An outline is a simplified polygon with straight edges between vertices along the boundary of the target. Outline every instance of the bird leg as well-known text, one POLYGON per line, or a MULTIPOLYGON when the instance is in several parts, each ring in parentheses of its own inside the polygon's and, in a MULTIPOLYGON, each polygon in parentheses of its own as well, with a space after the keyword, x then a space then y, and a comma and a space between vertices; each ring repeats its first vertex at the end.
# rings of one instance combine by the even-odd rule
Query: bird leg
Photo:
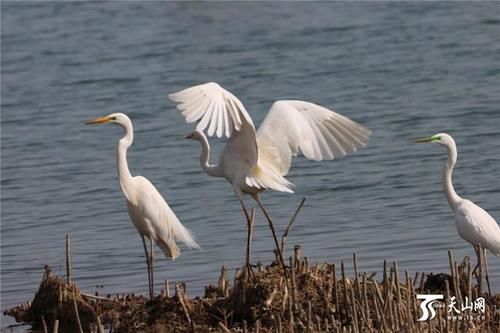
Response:
POLYGON ((472 274, 475 274, 478 282, 479 288, 479 293, 481 293, 482 287, 482 248, 480 244, 476 245, 474 245, 474 249, 476 253, 477 259, 477 264, 474 269, 472 274), (476 270, 478 270, 477 274, 476 270))
POLYGON ((276 234, 273 223, 269 215, 263 205, 260 199, 258 194, 252 194, 252 196, 256 202, 257 202, 269 224, 269 226, 271 230, 275 244, 276 249, 277 253, 278 251, 279 259, 283 268, 284 273, 286 276, 286 269, 285 264, 281 250, 277 239, 276 234))
POLYGON ((240 199, 240 203, 243 211, 247 220, 247 231, 248 229, 247 237, 246 256, 246 260, 245 264, 247 271, 247 280, 249 277, 251 273, 255 279, 255 275, 251 267, 250 262, 250 256, 251 244, 253 227, 255 214, 255 209, 252 209, 252 213, 250 217, 246 208, 243 202, 244 201, 240 199))
POLYGON ((476 245, 474 245, 474 249, 477 259, 477 263, 474 268, 472 272, 472 275, 476 275, 477 277, 476 272, 479 266, 479 257, 478 250, 476 245))
POLYGON ((151 300, 154 296, 154 246, 153 241, 150 237, 150 260, 151 278, 151 300))
POLYGON ((242 199, 240 199, 240 204, 241 206, 247 221, 247 225, 250 224, 250 215, 248 214, 248 210, 246 208, 242 199))
POLYGON ((141 237, 143 244, 145 252, 146 261, 147 265, 148 277, 148 283, 150 298, 151 300, 153 297, 153 295, 151 287, 151 278, 150 261, 150 257, 148 252, 147 247, 144 236, 142 234, 141 237))
POLYGON ((489 274, 488 270, 487 257, 486 249, 485 248, 481 246, 483 251, 483 255, 485 268, 485 278, 487 283, 488 291, 488 292, 491 298, 491 291, 489 279, 489 274))
POLYGON ((252 269, 250 262, 251 243, 253 232, 253 228, 255 216, 255 208, 252 209, 252 210, 250 219, 248 225, 247 245, 246 256, 246 265, 248 273, 247 275, 247 279, 249 279, 251 274, 254 279, 255 279, 255 274, 252 269))

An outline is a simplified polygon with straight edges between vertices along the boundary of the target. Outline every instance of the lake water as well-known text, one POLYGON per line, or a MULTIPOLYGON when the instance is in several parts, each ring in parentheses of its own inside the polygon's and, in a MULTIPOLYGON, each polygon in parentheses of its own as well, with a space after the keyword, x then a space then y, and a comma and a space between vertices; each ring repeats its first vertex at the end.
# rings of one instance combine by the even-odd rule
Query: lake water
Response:
MULTIPOLYGON (((199 144, 182 139, 193 129, 166 98, 167 93, 208 81, 217 81, 241 99, 258 125, 274 100, 295 98, 311 101, 330 107, 374 130, 369 147, 344 159, 318 163, 296 157, 289 179, 296 184, 296 194, 268 193, 262 195, 281 235, 302 196, 308 199, 289 237, 290 246, 299 242, 312 262, 347 260, 349 269, 353 252, 357 253, 361 270, 380 272, 384 259, 397 260, 402 271, 448 272, 447 250, 451 248, 457 258, 473 254, 472 248, 457 235, 453 217, 441 188, 441 169, 446 153, 439 145, 413 145, 411 138, 446 131, 456 138, 459 154, 454 179, 457 193, 478 203, 499 221, 500 217, 500 3, 210 3, 118 2, 109 3, 2 2, 1 101, 1 310, 32 298, 46 263, 58 274, 65 274, 64 234, 71 235, 74 279, 82 289, 104 293, 147 292, 147 277, 141 241, 129 220, 115 170, 115 146, 122 133, 117 126, 83 127, 84 120, 114 112, 126 112, 135 124, 135 141, 128 154, 131 173, 147 176, 162 193, 183 223, 194 232, 202 250, 184 251, 174 263, 161 258, 156 265, 157 292, 163 279, 188 282, 188 294, 201 295, 205 284, 216 281, 222 264, 232 271, 244 262, 246 225, 230 186, 223 180, 203 175, 198 163, 199 144)), ((273 245, 266 222, 259 213, 256 223, 253 260, 270 261, 273 245)), ((500 292, 500 258, 488 256, 494 291, 500 292)), ((2 327, 12 323, 12 319, 2 318, 2 327)))

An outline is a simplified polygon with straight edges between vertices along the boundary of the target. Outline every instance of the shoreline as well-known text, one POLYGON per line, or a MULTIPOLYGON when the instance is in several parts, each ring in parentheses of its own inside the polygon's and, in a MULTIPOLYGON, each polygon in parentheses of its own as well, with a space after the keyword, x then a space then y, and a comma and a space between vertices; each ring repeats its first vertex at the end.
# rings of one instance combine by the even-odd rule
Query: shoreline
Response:
POLYGON ((375 275, 358 271, 357 258, 353 253, 354 276, 347 276, 342 262, 310 265, 306 257, 302 258, 300 245, 295 246, 293 255, 286 260, 285 271, 279 261, 279 255, 268 265, 253 265, 250 274, 246 267, 239 268, 231 281, 224 266, 217 283, 207 285, 203 296, 189 297, 186 292, 187 286, 180 281, 174 285, 166 281, 163 289, 151 300, 141 295, 127 294, 102 296, 81 291, 71 277, 71 257, 69 237, 66 249, 66 278, 57 277, 46 265, 39 288, 32 301, 5 310, 4 315, 10 316, 20 323, 27 323, 42 332, 197 332, 367 332, 492 332, 500 330, 500 294, 489 295, 485 284, 478 282, 483 280, 481 269, 478 273, 480 280, 472 275, 472 263, 468 257, 457 263, 449 250, 450 274, 441 274, 410 273, 399 268, 397 263, 384 261, 382 280, 376 280, 375 275), (435 302, 432 306, 436 313, 435 318, 425 321, 417 320, 423 315, 417 295, 440 294, 443 299, 435 302), (450 305, 455 301, 458 311, 470 304, 480 303, 480 298, 484 299, 484 311, 473 307, 453 316, 449 315, 450 305))

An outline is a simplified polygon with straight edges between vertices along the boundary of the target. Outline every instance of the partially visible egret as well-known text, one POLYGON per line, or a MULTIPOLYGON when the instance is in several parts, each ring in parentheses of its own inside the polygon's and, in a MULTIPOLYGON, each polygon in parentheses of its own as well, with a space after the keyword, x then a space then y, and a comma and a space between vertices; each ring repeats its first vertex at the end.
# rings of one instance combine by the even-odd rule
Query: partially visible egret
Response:
POLYGON ((249 225, 250 218, 243 202, 243 193, 250 194, 262 210, 272 231, 277 252, 281 253, 272 222, 259 197, 259 193, 267 189, 292 193, 292 184, 285 177, 290 169, 292 157, 301 152, 306 158, 317 161, 340 158, 365 146, 371 133, 367 128, 347 118, 324 107, 308 102, 296 100, 281 100, 274 103, 257 132, 250 116, 239 99, 216 83, 211 82, 189 88, 169 95, 170 100, 178 103, 177 107, 189 123, 198 121, 197 130, 187 137, 201 142, 202 148, 200 163, 203 170, 210 176, 226 178, 232 185, 233 190, 239 200, 249 225), (225 146, 217 164, 209 164, 210 147, 204 132, 206 128, 209 136, 228 137, 229 141, 225 146))
MULTIPOLYGON (((456 227, 459 235, 465 240, 473 245, 482 247, 484 254, 486 270, 486 279, 489 291, 491 293, 489 281, 486 254, 486 248, 496 256, 500 256, 500 228, 496 221, 483 209, 469 200, 462 198, 455 192, 452 181, 452 172, 457 160, 457 151, 454 139, 449 135, 445 133, 439 133, 432 136, 416 139, 415 143, 437 143, 447 148, 448 158, 443 168, 443 185, 447 200, 455 215, 456 227)), ((480 265, 480 253, 478 253, 478 265, 480 265)))
POLYGON ((126 133, 119 141, 117 148, 117 166, 120 185, 127 200, 128 212, 132 222, 140 234, 144 247, 148 269, 149 294, 152 300, 154 293, 154 281, 153 277, 154 265, 154 252, 153 241, 159 246, 167 258, 174 259, 181 254, 176 242, 180 241, 192 248, 199 248, 189 230, 183 226, 154 185, 147 178, 140 176, 132 176, 128 168, 126 154, 133 141, 133 128, 132 123, 128 116, 122 113, 114 113, 109 115, 86 122, 86 124, 94 124, 113 123, 122 127, 126 133), (145 237, 150 240, 150 253, 148 253, 145 237))

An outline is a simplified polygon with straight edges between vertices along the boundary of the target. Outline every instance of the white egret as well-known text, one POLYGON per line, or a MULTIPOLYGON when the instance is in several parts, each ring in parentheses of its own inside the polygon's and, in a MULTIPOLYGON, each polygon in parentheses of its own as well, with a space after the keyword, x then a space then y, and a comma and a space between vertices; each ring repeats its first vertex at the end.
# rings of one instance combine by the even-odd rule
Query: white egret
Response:
MULTIPOLYGON (((421 138, 414 141, 417 143, 437 143, 447 148, 448 158, 443 168, 443 185, 445 194, 448 202, 455 216, 456 226, 459 235, 465 240, 475 247, 478 246, 483 249, 486 269, 486 280, 491 295, 486 258, 486 248, 496 256, 500 256, 500 228, 496 221, 483 209, 471 201, 462 198, 455 192, 452 181, 452 172, 457 160, 457 151, 454 139, 449 135, 445 133, 439 133, 432 136, 421 138)), ((480 253, 477 252, 478 258, 478 265, 480 265, 480 253)))
POLYGON ((209 175, 215 177, 223 177, 230 182, 249 223, 250 218, 243 202, 243 193, 250 194, 256 201, 263 212, 272 231, 277 252, 281 253, 272 222, 259 197, 259 193, 267 189, 292 193, 292 184, 285 177, 290 169, 292 157, 301 152, 306 158, 317 161, 339 158, 365 146, 372 131, 357 123, 324 107, 308 102, 296 100, 281 100, 274 103, 257 132, 250 116, 239 99, 216 83, 211 82, 183 90, 169 95, 170 100, 178 103, 177 107, 189 123, 198 121, 197 130, 187 137, 201 142, 202 148, 200 159, 202 169, 209 175), (225 146, 217 164, 209 164, 210 147, 204 132, 206 128, 209 136, 228 137, 229 141, 225 146))
POLYGON ((133 128, 132 123, 128 116, 122 113, 114 113, 107 116, 88 121, 86 124, 93 124, 114 123, 124 128, 125 134, 119 141, 117 148, 117 169, 121 188, 127 200, 128 213, 132 222, 141 236, 145 252, 148 271, 149 294, 152 300, 154 293, 154 281, 153 277, 154 265, 154 252, 153 241, 159 246, 167 258, 174 259, 181 254, 176 242, 180 241, 192 248, 199 248, 189 230, 183 226, 154 185, 147 178, 140 176, 132 176, 129 170, 126 155, 128 149, 133 143, 133 128), (145 237, 150 240, 150 253, 148 253, 145 237))

